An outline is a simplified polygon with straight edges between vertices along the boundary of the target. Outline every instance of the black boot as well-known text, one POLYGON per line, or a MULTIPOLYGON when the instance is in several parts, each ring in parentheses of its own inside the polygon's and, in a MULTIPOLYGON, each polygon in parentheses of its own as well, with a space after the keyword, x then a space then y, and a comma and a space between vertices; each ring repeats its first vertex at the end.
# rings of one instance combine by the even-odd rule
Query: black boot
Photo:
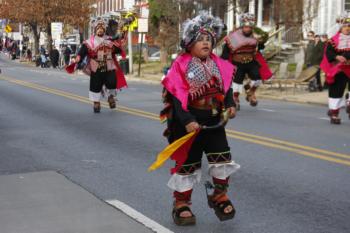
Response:
POLYGON ((94 102, 93 109, 95 114, 96 113, 100 113, 101 109, 100 102, 94 102))

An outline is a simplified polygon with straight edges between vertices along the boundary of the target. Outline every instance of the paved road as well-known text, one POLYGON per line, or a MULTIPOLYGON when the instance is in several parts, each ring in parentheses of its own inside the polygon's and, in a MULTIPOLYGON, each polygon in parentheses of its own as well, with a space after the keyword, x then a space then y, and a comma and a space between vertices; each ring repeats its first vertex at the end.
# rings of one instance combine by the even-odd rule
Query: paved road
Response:
MULTIPOLYGON (((350 232, 350 184, 350 121, 343 115, 344 124, 340 126, 330 125, 325 118, 325 107, 262 100, 258 108, 254 108, 244 105, 236 118, 228 124, 229 141, 235 161, 243 167, 232 177, 230 195, 236 204, 238 215, 233 221, 219 223, 214 214, 206 205, 203 184, 196 187, 193 199, 193 209, 197 216, 198 222, 197 226, 189 228, 175 227, 170 216, 172 200, 171 191, 165 186, 169 176, 170 162, 161 170, 151 173, 147 173, 147 168, 160 150, 166 146, 166 141, 160 136, 164 127, 157 120, 156 115, 161 108, 160 96, 161 86, 131 82, 130 87, 119 94, 120 111, 114 111, 104 108, 101 114, 93 114, 91 107, 87 100, 88 78, 81 75, 70 76, 58 71, 34 68, 11 62, 1 56, 0 65, 2 72, 0 79, 0 174, 9 174, 48 170, 58 171, 99 198, 105 200, 119 200, 174 232, 200 232, 279 233, 283 232, 294 233, 343 233, 350 232)), ((209 179, 206 174, 203 180, 209 179)))

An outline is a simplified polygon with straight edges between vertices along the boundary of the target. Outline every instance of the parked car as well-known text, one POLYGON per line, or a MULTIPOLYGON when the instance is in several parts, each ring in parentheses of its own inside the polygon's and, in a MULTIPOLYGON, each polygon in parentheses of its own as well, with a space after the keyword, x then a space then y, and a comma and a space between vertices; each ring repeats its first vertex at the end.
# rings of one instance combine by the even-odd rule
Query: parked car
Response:
POLYGON ((160 51, 158 51, 152 54, 150 55, 152 56, 149 56, 148 60, 152 62, 153 60, 153 62, 156 61, 160 61, 160 51))

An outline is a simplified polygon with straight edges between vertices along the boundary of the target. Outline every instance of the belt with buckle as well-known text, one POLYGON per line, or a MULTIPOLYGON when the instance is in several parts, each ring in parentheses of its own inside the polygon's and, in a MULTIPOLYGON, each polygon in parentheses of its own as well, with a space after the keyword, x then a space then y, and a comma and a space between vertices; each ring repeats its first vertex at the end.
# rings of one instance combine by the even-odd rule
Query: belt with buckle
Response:
POLYGON ((234 53, 232 61, 233 60, 235 62, 242 63, 244 64, 252 62, 254 59, 254 55, 252 54, 235 54, 234 53))

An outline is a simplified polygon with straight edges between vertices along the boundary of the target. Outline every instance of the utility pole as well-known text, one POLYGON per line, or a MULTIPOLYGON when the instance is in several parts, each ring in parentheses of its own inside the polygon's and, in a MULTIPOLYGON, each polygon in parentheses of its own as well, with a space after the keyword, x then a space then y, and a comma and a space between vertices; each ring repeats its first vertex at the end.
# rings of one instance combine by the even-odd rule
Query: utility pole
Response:
POLYGON ((131 30, 128 30, 128 43, 129 59, 129 73, 132 74, 133 74, 133 59, 132 54, 133 56, 132 47, 132 34, 131 30))
POLYGON ((23 43, 22 41, 23 39, 23 32, 22 23, 19 23, 19 27, 20 39, 19 50, 20 48, 20 62, 22 58, 23 43))

